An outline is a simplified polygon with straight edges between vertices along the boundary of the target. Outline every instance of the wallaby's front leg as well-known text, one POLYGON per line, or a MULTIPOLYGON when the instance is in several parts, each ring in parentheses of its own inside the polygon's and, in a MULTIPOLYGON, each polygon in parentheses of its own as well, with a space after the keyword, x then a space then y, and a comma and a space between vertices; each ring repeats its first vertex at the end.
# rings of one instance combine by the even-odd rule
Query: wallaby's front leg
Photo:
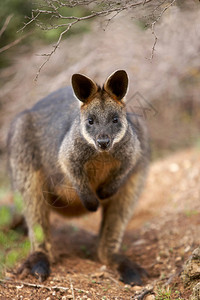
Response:
POLYGON ((88 161, 90 156, 88 148, 83 144, 79 143, 78 145, 72 146, 72 148, 69 148, 67 142, 63 142, 63 143, 60 149, 59 156, 59 160, 62 170, 68 177, 76 191, 81 201, 87 210, 92 211, 96 211, 99 205, 98 199, 96 195, 92 190, 90 186, 89 179, 85 167, 86 162, 88 161), (79 151, 82 151, 82 154, 80 155, 79 151))
POLYGON ((143 174, 136 174, 131 176, 128 181, 124 185, 118 194, 109 199, 108 202, 102 202, 103 206, 103 217, 101 227, 99 244, 98 251, 98 255, 101 261, 106 264, 113 266, 117 268, 120 274, 121 278, 125 283, 132 284, 141 284, 141 279, 140 277, 142 269, 132 262, 126 257, 118 252, 119 251, 126 226, 128 222, 132 215, 135 202, 136 202, 143 184, 143 174))
POLYGON ((87 210, 92 211, 96 211, 99 205, 99 203, 98 199, 96 195, 92 190, 89 184, 89 179, 84 169, 84 167, 83 162, 79 162, 77 161, 76 163, 70 166, 70 177, 78 195, 81 201, 87 210))
POLYGON ((18 273, 24 273, 22 274, 30 273, 35 276, 41 281, 45 280, 49 276, 50 272, 50 264, 49 259, 52 260, 52 254, 50 234, 49 215, 49 210, 48 205, 44 197, 43 192, 45 188, 42 184, 43 182, 43 178, 41 175, 40 171, 35 171, 31 170, 33 171, 23 179, 24 187, 21 191, 23 196, 24 206, 24 213, 26 221, 28 228, 29 236, 31 244, 31 254, 25 262, 21 266, 18 271, 18 273))

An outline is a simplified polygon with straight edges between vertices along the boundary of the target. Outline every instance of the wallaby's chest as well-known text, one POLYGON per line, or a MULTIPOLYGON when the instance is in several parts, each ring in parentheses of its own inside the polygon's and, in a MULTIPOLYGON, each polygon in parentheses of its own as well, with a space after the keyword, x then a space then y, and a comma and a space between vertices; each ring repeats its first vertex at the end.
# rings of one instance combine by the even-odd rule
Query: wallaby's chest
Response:
MULTIPOLYGON (((75 188, 74 188, 69 176, 63 176, 62 174, 58 174, 54 176, 51 176, 50 180, 51 184, 51 196, 48 201, 52 208, 54 210, 66 216, 74 216, 81 215, 87 213, 87 211, 81 202, 75 188)), ((94 158, 90 160, 85 164, 84 169, 85 175, 88 180, 91 187, 95 192, 100 184, 102 184, 112 176, 112 172, 118 168, 121 163, 110 156, 104 154, 94 158)))
POLYGON ((103 154, 104 155, 100 155, 89 161, 85 164, 85 172, 88 177, 91 186, 95 191, 99 185, 106 181, 109 177, 110 176, 112 176, 112 171, 113 171, 119 167, 120 164, 121 163, 109 155, 103 154))

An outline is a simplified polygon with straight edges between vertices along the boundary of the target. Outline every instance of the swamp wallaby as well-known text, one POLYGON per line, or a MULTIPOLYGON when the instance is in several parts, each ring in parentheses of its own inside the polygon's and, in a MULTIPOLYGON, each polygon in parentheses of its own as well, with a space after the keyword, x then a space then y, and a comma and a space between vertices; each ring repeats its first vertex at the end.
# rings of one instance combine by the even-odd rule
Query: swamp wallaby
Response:
POLYGON ((123 281, 127 283, 140 283, 140 269, 119 252, 125 228, 133 213, 134 207, 143 186, 148 165, 149 149, 147 134, 141 119, 132 115, 129 119, 125 105, 125 97, 128 85, 128 77, 126 72, 121 69, 112 74, 101 87, 88 77, 77 73, 72 76, 72 87, 63 88, 51 94, 37 103, 30 110, 26 110, 17 116, 12 123, 8 139, 9 159, 9 166, 14 189, 18 190, 23 197, 25 219, 28 227, 32 253, 19 270, 28 269, 30 273, 38 277, 41 281, 46 279, 50 272, 50 262, 54 256, 49 229, 49 214, 51 209, 55 210, 66 216, 77 216, 92 211, 96 211, 100 205, 102 209, 102 221, 99 235, 98 256, 101 262, 117 268, 123 281), (43 232, 44 237, 43 241, 38 241, 34 228, 39 225, 43 232))

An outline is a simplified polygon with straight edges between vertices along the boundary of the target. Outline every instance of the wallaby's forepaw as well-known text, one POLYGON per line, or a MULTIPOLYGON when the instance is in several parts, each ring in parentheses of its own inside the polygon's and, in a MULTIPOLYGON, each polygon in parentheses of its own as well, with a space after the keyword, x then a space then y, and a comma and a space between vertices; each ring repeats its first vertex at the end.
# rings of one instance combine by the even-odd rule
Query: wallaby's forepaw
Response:
POLYGON ((99 205, 99 201, 98 200, 96 196, 95 198, 95 195, 88 193, 81 193, 80 196, 81 200, 83 204, 87 210, 93 212, 97 210, 99 205))
POLYGON ((103 200, 112 196, 117 192, 117 187, 116 189, 112 187, 104 186, 105 185, 101 186, 97 189, 97 194, 100 199, 103 200))
POLYGON ((142 277, 147 275, 146 271, 142 268, 136 264, 132 262, 128 259, 123 260, 125 261, 120 262, 119 267, 118 265, 118 270, 120 274, 120 280, 127 284, 132 285, 142 285, 142 277))
POLYGON ((28 275, 29 274, 33 275, 41 282, 47 279, 47 278, 50 274, 50 265, 49 260, 46 254, 42 252, 33 252, 28 258, 20 267, 17 272, 17 274, 19 274, 24 277, 28 275))

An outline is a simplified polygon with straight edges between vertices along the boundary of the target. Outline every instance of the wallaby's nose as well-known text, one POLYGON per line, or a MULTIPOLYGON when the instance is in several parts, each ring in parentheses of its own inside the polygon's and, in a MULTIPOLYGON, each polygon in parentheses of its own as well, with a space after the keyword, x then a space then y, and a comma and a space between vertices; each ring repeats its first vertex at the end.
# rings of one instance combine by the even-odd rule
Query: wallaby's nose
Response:
POLYGON ((108 136, 105 136, 98 138, 97 141, 99 147, 104 150, 110 145, 110 140, 108 136))

